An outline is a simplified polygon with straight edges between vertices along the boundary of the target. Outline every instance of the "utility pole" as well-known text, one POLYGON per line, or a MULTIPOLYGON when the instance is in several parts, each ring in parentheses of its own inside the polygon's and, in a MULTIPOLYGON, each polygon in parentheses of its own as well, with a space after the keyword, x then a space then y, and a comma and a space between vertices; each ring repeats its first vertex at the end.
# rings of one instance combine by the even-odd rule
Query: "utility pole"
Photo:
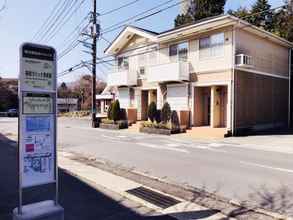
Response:
POLYGON ((93 41, 92 46, 92 89, 92 127, 95 128, 97 123, 96 122, 96 67, 97 47, 97 39, 99 36, 100 31, 100 27, 101 26, 97 25, 97 4, 96 0, 93 0, 93 9, 92 24, 91 33, 93 41))

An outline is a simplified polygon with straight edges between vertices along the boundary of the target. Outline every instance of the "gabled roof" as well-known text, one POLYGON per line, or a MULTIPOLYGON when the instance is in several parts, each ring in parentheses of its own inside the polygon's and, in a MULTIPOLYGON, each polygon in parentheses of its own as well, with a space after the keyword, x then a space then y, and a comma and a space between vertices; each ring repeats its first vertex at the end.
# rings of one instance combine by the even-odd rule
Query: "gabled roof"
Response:
POLYGON ((196 22, 175 28, 159 33, 154 32, 146 30, 141 28, 130 26, 126 27, 117 37, 113 42, 105 51, 105 53, 110 54, 116 54, 131 38, 135 34, 144 37, 149 38, 151 41, 160 43, 161 42, 166 42, 182 37, 184 37, 225 27, 233 26, 250 32, 261 37, 268 39, 278 44, 291 48, 293 47, 293 43, 288 41, 287 40, 253 25, 241 19, 231 15, 220 15, 200 20, 196 22))
POLYGON ((157 37, 158 33, 141 28, 136 27, 132 26, 128 26, 123 29, 109 46, 105 49, 105 53, 108 54, 114 54, 120 51, 127 42, 135 35, 137 35, 148 39, 155 42, 157 39, 157 37))

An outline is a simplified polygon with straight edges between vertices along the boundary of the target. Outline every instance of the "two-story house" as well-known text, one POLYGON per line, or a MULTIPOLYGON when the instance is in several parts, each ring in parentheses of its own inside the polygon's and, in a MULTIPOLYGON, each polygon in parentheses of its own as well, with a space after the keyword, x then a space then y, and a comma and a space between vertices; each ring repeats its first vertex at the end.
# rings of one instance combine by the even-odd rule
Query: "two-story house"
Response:
POLYGON ((188 124, 192 126, 209 126, 213 128, 223 127, 233 135, 247 129, 262 129, 283 126, 288 126, 289 118, 289 86, 290 78, 289 69, 290 52, 293 44, 279 37, 254 26, 238 18, 228 15, 224 15, 207 19, 185 26, 158 33, 131 26, 125 28, 105 51, 106 54, 115 56, 117 65, 114 71, 108 75, 108 86, 118 86, 120 106, 132 112, 132 118, 134 110, 136 120, 147 120, 147 105, 154 100, 157 104, 158 108, 162 108, 163 103, 167 101, 173 110, 177 111, 182 124, 188 124))

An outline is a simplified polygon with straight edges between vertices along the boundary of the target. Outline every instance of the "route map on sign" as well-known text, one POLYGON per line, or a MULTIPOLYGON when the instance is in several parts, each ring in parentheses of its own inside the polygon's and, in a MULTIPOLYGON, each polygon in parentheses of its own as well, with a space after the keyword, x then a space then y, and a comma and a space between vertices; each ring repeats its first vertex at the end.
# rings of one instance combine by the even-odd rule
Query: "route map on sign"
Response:
POLYGON ((50 116, 26 116, 24 122, 23 128, 25 129, 25 134, 23 144, 23 157, 24 155, 23 168, 24 178, 23 180, 24 186, 29 185, 32 180, 37 179, 39 182, 46 181, 49 179, 54 180, 54 149, 51 147, 54 143, 54 138, 51 133, 53 129, 52 128, 53 118, 50 116))

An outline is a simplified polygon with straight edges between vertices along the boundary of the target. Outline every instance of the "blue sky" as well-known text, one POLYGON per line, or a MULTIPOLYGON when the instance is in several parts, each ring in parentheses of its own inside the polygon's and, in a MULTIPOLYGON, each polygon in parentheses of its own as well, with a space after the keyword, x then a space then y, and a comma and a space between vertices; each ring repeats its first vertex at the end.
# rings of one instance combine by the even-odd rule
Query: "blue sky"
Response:
MULTIPOLYGON (((6 10, 0 13, 0 49, 1 53, 0 60, 0 76, 5 77, 18 77, 18 55, 19 47, 23 42, 32 41, 33 37, 42 25, 54 7, 60 0, 7 0, 7 5, 6 10)), ((71 19, 63 26, 55 37, 49 41, 35 41, 38 43, 45 43, 54 46, 59 54, 77 36, 77 32, 70 37, 68 36, 86 15, 90 10, 92 0, 86 0, 80 9, 78 9, 71 19)), ((137 3, 129 7, 112 14, 101 17, 100 20, 103 29, 140 12, 146 10, 166 1, 167 0, 142 0, 137 3)), ((178 13, 180 7, 175 7, 171 9, 143 21, 133 24, 135 25, 155 31, 162 31, 173 27, 173 22, 175 17, 178 13)), ((90 58, 87 54, 81 51, 83 48, 79 45, 75 50, 60 60, 58 67, 59 72, 72 66, 90 58)), ((113 0, 101 1, 97 0, 98 4, 98 11, 102 13, 131 1, 132 0, 113 0)), ((241 6, 251 6, 256 0, 227 0, 226 9, 235 9, 241 6)), ((81 69, 64 77, 59 79, 59 81, 72 81, 78 78, 81 74, 88 73, 88 69, 81 69)), ((105 79, 108 71, 105 65, 98 65, 98 78, 105 79)), ((103 57, 103 49, 109 44, 103 40, 98 42, 98 56, 103 57)), ((111 41, 117 34, 119 29, 104 36, 107 40, 111 41)), ((283 0, 270 0, 270 4, 275 7, 283 4, 283 0)), ((5 0, 0 0, 0 7, 4 4, 5 0)), ((83 0, 73 0, 79 3, 83 0)))

